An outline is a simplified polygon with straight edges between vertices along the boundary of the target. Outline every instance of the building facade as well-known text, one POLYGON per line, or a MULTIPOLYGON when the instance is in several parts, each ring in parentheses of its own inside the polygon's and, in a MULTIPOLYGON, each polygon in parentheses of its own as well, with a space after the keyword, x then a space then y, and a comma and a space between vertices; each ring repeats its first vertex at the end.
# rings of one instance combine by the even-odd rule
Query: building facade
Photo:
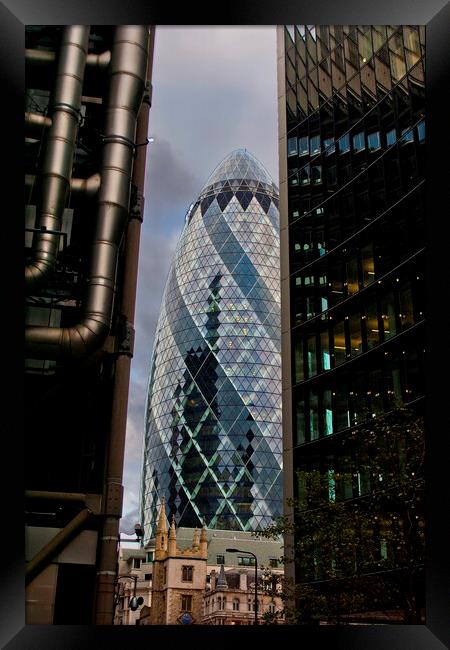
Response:
POLYGON ((197 529, 176 529, 173 516, 171 526, 167 526, 164 498, 158 519, 156 537, 143 548, 133 549, 121 548, 116 593, 115 625, 180 625, 184 624, 207 625, 242 625, 255 624, 255 561, 251 553, 258 557, 258 620, 262 622, 269 616, 272 621, 283 622, 282 601, 280 596, 281 580, 283 575, 281 539, 275 540, 255 539, 251 534, 240 531, 216 531, 203 528, 200 533, 197 529), (132 596, 143 597, 139 608, 133 611, 129 606, 132 596), (229 553, 226 548, 238 545, 239 553, 229 553))
MULTIPOLYGON (((296 476, 296 470, 328 472, 330 497, 335 499, 335 475, 353 475, 353 480, 339 487, 341 499, 357 499, 375 489, 374 477, 368 475, 362 441, 352 435, 358 425, 391 411, 398 404, 408 404, 422 414, 424 403, 423 361, 424 357, 424 211, 425 135, 424 28, 416 26, 296 26, 278 27, 278 53, 282 330, 284 474, 286 496, 299 496, 302 490, 296 476)), ((286 570, 299 580, 302 576, 292 568, 286 570)), ((386 548, 380 549, 380 557, 385 559, 386 548)))
POLYGON ((169 515, 174 515, 177 526, 198 527, 251 531, 268 525, 282 510, 282 452, 281 429, 278 197, 277 188, 262 165, 246 149, 238 149, 227 156, 212 174, 188 212, 166 285, 155 340, 148 392, 142 489, 142 518, 147 540, 154 535, 159 505, 164 495, 169 515))
POLYGON ((117 558, 117 543, 122 506, 122 473, 130 365, 133 352, 133 328, 140 226, 142 221, 146 146, 136 146, 146 142, 150 102, 153 37, 154 30, 148 26, 32 25, 25 27, 25 262, 25 428, 26 624, 112 624, 114 609, 113 595, 117 558))

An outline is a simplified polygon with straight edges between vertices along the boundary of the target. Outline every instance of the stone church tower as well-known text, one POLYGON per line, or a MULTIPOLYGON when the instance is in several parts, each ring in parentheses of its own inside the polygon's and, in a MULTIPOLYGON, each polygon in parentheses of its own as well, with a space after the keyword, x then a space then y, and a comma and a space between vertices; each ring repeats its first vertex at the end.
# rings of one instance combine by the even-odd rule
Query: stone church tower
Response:
POLYGON ((150 624, 156 625, 177 624, 191 624, 200 623, 203 616, 203 597, 206 581, 207 559, 207 547, 206 528, 202 528, 201 535, 195 530, 191 548, 181 550, 177 546, 175 522, 173 518, 168 535, 166 519, 165 502, 163 497, 157 525, 155 540, 155 553, 153 565, 152 595, 150 617, 150 624))

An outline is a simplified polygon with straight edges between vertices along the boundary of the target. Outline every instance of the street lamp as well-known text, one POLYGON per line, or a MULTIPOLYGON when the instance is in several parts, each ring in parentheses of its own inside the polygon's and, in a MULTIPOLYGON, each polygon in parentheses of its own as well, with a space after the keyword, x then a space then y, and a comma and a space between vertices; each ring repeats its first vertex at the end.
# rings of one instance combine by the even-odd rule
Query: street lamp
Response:
POLYGON ((233 548, 227 548, 225 552, 234 553, 244 553, 252 555, 255 559, 255 615, 255 620, 254 624, 257 625, 258 623, 258 608, 257 585, 257 565, 258 567, 257 557, 254 553, 233 548))

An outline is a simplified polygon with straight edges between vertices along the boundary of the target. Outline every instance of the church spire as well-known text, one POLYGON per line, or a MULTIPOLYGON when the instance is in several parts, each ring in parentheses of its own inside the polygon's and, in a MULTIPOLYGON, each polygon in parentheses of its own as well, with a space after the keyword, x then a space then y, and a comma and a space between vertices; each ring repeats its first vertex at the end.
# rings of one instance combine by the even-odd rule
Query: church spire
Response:
POLYGON ((175 518, 173 514, 172 516, 172 522, 170 528, 169 535, 168 552, 169 556, 174 556, 177 554, 176 533, 175 522, 175 518))
POLYGON ((163 496, 162 498, 160 511, 158 520, 157 527, 155 542, 155 559, 161 559, 165 554, 167 547, 167 529, 165 507, 165 497, 163 496))

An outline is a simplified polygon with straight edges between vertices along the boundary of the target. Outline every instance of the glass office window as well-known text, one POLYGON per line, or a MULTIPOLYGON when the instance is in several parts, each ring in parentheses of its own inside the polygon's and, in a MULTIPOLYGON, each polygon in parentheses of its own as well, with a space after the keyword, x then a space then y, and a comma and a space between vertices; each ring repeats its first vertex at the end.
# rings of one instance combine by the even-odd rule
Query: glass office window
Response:
POLYGON ((395 144, 396 140, 397 140, 396 129, 394 128, 392 129, 386 133, 386 137, 387 145, 390 146, 394 144, 395 144))
POLYGON ((301 185, 305 185, 310 183, 310 168, 309 164, 300 169, 300 183, 301 185))
POLYGON ((318 402, 318 396, 316 390, 311 390, 309 397, 309 424, 310 440, 316 440, 319 436, 319 425, 318 402))
POLYGON ((294 168, 289 173, 289 185, 294 186, 298 185, 299 181, 298 173, 298 169, 294 168))
POLYGON ((321 165, 316 165, 311 167, 311 182, 314 184, 320 184, 322 181, 322 169, 321 165))
POLYGON ((367 135, 369 136, 367 138, 369 152, 370 151, 374 151, 380 148, 381 147, 380 134, 378 131, 367 135))
POLYGON ((366 328, 367 346, 369 350, 379 344, 379 328, 377 310, 376 302, 374 301, 367 305, 366 312, 366 328))
POLYGON ((335 324, 334 331, 334 353, 335 365, 339 365, 339 364, 344 362, 346 358, 346 351, 345 334, 344 321, 335 324))
POLYGON ((336 184, 337 180, 336 165, 332 165, 332 166, 327 168, 327 183, 329 186, 333 186, 336 184))
POLYGON ((323 425, 324 435, 329 435, 333 433, 333 418, 332 399, 332 395, 331 390, 325 390, 323 393, 323 403, 322 401, 323 409, 323 425))
POLYGON ((423 119, 417 126, 418 135, 418 139, 420 143, 424 141, 425 139, 425 122, 423 119))
POLYGON ((334 138, 329 138, 324 140, 324 145, 325 155, 329 155, 335 152, 335 142, 334 138))
POLYGON ((384 339, 386 340, 390 338, 396 334, 396 321, 395 317, 394 296, 393 292, 390 292, 382 297, 382 316, 384 339))
POLYGON ((400 325, 401 329, 406 329, 414 324, 414 317, 413 302, 411 284, 408 282, 399 288, 399 303, 400 311, 399 315, 400 319, 400 325))
POLYGON ((317 374, 316 347, 316 339, 315 335, 307 338, 307 360, 308 378, 316 374, 317 374))
POLYGON ((338 142, 339 152, 342 154, 348 152, 350 149, 350 141, 349 134, 347 133, 338 140, 338 142))
POLYGON ((315 154, 320 153, 321 149, 320 142, 320 135, 315 135, 310 137, 310 151, 311 155, 315 154))
POLYGON ((297 144, 297 137, 290 137, 292 138, 288 138, 287 144, 288 150, 288 156, 290 156, 297 155, 298 151, 297 144))
POLYGON ((348 399, 348 390, 347 385, 340 383, 336 389, 335 402, 336 406, 335 409, 336 429, 337 431, 341 430, 350 426, 350 417, 348 399))
POLYGON ((359 152, 365 148, 365 145, 364 132, 359 132, 353 136, 353 149, 355 152, 359 152))
POLYGON ((357 257, 353 255, 346 263, 347 285, 347 289, 348 295, 353 295, 359 291, 358 274, 358 270, 357 257))
POLYGON ((331 285, 331 292, 330 297, 331 305, 335 305, 343 300, 343 291, 342 264, 338 261, 331 269, 330 273, 331 285))
POLYGON ((360 314, 358 313, 350 316, 349 320, 350 328, 350 347, 352 356, 356 356, 362 353, 362 342, 361 325, 361 321, 360 314))
POLYGON ((383 412, 382 378, 381 370, 376 370, 369 373, 368 378, 368 404, 369 412, 372 417, 375 417, 383 412))
POLYGON ((296 444, 301 444, 305 443, 305 429, 306 431, 305 422, 305 403, 303 399, 300 399, 297 404, 296 413, 296 444))
POLYGON ((297 383, 304 380, 304 368, 303 345, 303 340, 301 339, 300 341, 296 341, 295 346, 295 382, 297 383))
POLYGON ((403 129, 401 133, 401 139, 400 137, 401 144, 405 144, 413 142, 414 138, 413 128, 409 127, 404 129, 403 129))
POLYGON ((305 155, 309 154, 309 140, 308 136, 303 136, 298 139, 298 151, 299 155, 305 155))
POLYGON ((375 277, 374 265, 373 248, 373 244, 371 243, 361 248, 362 272, 362 276, 363 286, 367 286, 369 284, 374 281, 375 277))
POLYGON ((329 335, 328 330, 321 333, 320 337, 321 349, 321 369, 324 371, 331 369, 330 357, 329 340, 329 335))

